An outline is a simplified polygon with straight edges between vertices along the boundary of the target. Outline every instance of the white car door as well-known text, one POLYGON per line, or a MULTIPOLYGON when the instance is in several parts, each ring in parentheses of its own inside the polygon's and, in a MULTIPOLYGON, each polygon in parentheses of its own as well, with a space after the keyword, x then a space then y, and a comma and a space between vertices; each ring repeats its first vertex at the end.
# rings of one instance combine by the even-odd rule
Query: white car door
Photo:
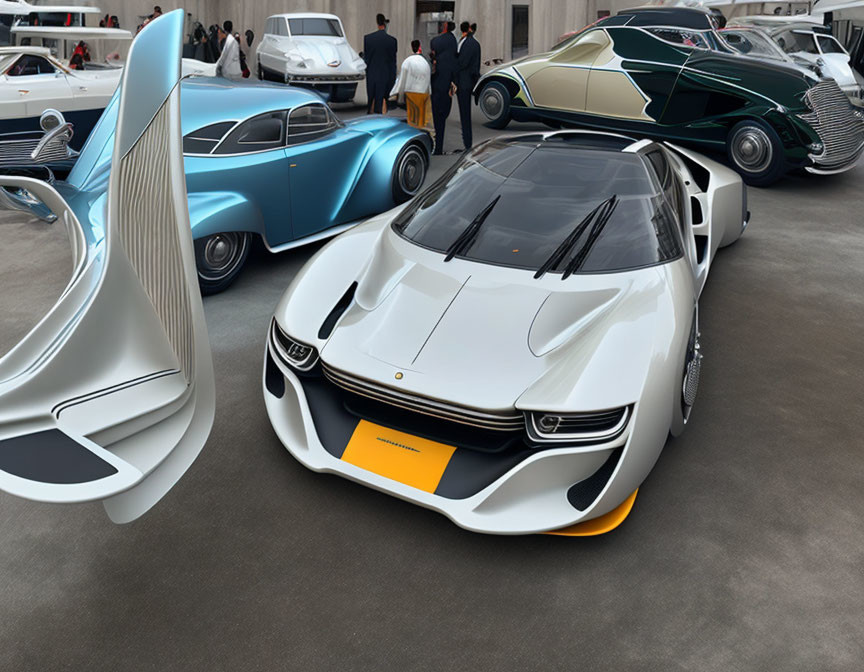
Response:
POLYGON ((72 244, 74 268, 70 282, 52 309, 0 362, 0 490, 32 500, 62 503, 102 500, 111 520, 128 523, 157 503, 192 464, 210 433, 215 407, 213 368, 197 277, 187 201, 180 126, 180 64, 184 14, 180 9, 151 22, 135 39, 123 77, 108 193, 84 210, 73 211, 51 184, 25 177, 0 177, 0 201, 6 207, 39 215, 45 205, 67 229, 72 244))
POLYGON ((287 20, 283 17, 271 17, 268 21, 268 27, 258 48, 259 63, 265 68, 280 73, 285 72, 285 54, 290 46, 290 41, 287 24, 287 20))
POLYGON ((6 76, 11 97, 22 103, 24 108, 22 117, 38 117, 46 108, 53 108, 64 112, 69 110, 72 99, 72 93, 65 73, 59 70, 47 59, 37 54, 22 54, 7 71, 6 76))
POLYGON ((850 65, 850 56, 833 36, 816 34, 815 38, 824 64, 823 69, 826 75, 834 79, 841 88, 856 86, 856 79, 850 65))

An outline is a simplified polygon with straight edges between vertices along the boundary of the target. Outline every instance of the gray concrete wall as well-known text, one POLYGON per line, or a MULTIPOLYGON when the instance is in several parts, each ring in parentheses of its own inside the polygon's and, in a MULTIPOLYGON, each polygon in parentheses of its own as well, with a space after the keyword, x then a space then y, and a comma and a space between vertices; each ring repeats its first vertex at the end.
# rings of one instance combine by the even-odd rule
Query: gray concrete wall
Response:
MULTIPOLYGON (((241 34, 250 28, 257 36, 251 49, 244 47, 253 66, 254 52, 268 16, 278 13, 302 11, 332 12, 342 19, 348 40, 358 52, 362 49, 363 35, 376 29, 374 16, 381 11, 390 18, 389 32, 399 40, 400 59, 410 54, 410 42, 415 36, 415 2, 411 0, 154 0, 74 0, 80 4, 100 6, 103 12, 118 15, 123 28, 134 30, 141 21, 140 17, 149 14, 156 2, 167 12, 182 6, 192 18, 206 25, 230 19, 241 34)), ((455 21, 468 20, 479 24, 478 35, 483 51, 483 61, 498 57, 509 61, 511 50, 511 29, 512 5, 529 5, 529 52, 544 51, 555 43, 561 34, 574 30, 596 19, 596 7, 604 8, 611 3, 640 4, 642 0, 456 0, 455 21)), ((60 0, 37 0, 41 4, 55 4, 60 0)))

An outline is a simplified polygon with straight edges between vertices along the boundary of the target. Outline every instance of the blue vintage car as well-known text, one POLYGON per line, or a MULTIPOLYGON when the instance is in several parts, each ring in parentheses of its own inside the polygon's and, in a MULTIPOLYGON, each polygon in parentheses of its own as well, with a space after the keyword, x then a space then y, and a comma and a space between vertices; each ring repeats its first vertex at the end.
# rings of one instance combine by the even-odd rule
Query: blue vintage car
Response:
MULTIPOLYGON (((319 95, 311 91, 277 84, 230 82, 221 78, 193 77, 181 81, 181 125, 190 217, 195 243, 199 283, 204 294, 222 291, 234 281, 246 261, 253 236, 259 236, 270 251, 277 252, 338 234, 366 217, 383 212, 413 197, 423 187, 432 146, 428 135, 392 118, 372 116, 342 123, 319 95)), ((89 211, 107 192, 118 110, 116 94, 91 134, 67 180, 54 186, 80 215, 89 211)))

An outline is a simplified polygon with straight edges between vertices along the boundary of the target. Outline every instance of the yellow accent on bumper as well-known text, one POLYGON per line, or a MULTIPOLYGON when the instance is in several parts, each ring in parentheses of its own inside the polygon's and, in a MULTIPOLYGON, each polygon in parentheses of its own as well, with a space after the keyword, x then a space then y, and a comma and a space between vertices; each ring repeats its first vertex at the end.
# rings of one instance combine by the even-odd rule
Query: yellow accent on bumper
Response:
POLYGON ((561 536, 594 536, 604 534, 613 530, 625 520, 631 511, 638 492, 638 487, 621 505, 609 512, 597 518, 556 530, 546 532, 545 534, 561 536))

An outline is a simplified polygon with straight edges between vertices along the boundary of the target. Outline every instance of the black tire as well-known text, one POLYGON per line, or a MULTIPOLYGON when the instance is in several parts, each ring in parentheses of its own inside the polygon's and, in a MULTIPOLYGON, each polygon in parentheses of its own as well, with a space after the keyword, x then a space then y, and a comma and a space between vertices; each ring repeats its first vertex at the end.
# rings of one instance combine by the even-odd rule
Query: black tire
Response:
POLYGON ((779 180, 786 172, 785 150, 778 134, 769 124, 756 120, 746 120, 738 123, 731 129, 727 137, 726 148, 730 164, 742 177, 747 184, 753 186, 767 186, 779 180))
POLYGON ((397 158, 394 168, 392 181, 393 197, 396 204, 404 203, 417 195, 422 187, 428 170, 429 160, 424 150, 416 144, 410 144, 402 150, 397 158))
POLYGON ((225 290, 235 281, 247 259, 251 245, 251 235, 246 232, 231 232, 216 234, 194 241, 199 285, 202 295, 209 295, 218 293, 225 290))
POLYGON ((504 129, 509 123, 511 119, 511 96, 506 87, 500 82, 493 81, 485 85, 478 96, 477 103, 480 110, 487 120, 485 126, 495 129, 504 129))

